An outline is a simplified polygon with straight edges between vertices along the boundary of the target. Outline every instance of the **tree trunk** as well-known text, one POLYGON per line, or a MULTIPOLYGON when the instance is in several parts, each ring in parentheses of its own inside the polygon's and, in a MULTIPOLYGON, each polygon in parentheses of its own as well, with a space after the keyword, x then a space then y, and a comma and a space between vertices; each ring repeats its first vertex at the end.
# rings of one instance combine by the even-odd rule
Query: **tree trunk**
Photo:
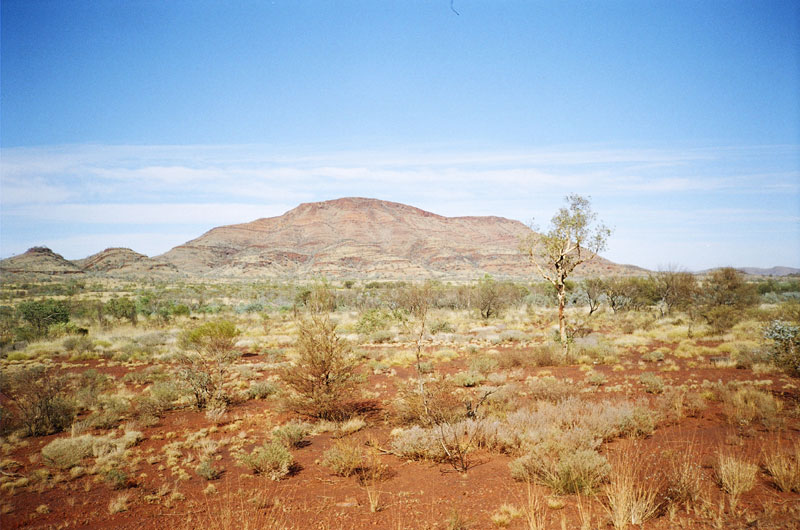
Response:
POLYGON ((563 281, 558 281, 556 286, 557 290, 558 299, 559 335, 563 350, 566 356, 568 346, 567 341, 567 336, 564 312, 565 302, 566 297, 565 290, 565 285, 563 281))

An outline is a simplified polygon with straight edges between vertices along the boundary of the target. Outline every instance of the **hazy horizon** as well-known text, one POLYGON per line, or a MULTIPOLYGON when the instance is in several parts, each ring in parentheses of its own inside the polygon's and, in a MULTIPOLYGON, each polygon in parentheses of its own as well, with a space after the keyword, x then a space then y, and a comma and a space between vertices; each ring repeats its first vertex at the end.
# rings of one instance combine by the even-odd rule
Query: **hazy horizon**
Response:
POLYGON ((404 203, 444 216, 496 215, 544 227, 569 192, 590 196, 599 218, 614 229, 605 258, 654 270, 673 265, 694 271, 714 267, 800 267, 800 4, 795 2, 510 2, 456 1, 452 12, 449 0, 421 2, 301 1, 226 4, 210 1, 97 3, 7 0, 2 2, 0 42, 0 258, 17 255, 34 246, 46 246, 72 260, 120 245, 153 257, 216 227, 284 214, 299 204, 356 195, 404 203))

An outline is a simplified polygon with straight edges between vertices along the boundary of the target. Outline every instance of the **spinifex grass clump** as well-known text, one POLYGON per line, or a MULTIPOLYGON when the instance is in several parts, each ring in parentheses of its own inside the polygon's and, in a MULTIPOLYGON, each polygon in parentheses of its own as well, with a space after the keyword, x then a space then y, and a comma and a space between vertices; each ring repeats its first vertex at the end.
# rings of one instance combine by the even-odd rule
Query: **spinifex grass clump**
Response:
POLYGON ((758 466, 753 463, 730 454, 722 454, 721 452, 718 456, 715 466, 716 477, 722 490, 729 494, 731 507, 735 507, 742 494, 751 490, 755 485, 756 474, 758 470, 758 466))
POLYGON ((793 491, 800 494, 800 442, 795 442, 791 449, 773 448, 766 453, 764 459, 764 465, 767 471, 773 480, 778 489, 785 492, 793 491))
POLYGON ((254 473, 266 475, 273 480, 279 480, 289 474, 294 463, 293 457, 287 448, 281 442, 267 442, 263 446, 255 448, 251 453, 244 453, 239 455, 238 459, 241 464, 251 468, 254 473))

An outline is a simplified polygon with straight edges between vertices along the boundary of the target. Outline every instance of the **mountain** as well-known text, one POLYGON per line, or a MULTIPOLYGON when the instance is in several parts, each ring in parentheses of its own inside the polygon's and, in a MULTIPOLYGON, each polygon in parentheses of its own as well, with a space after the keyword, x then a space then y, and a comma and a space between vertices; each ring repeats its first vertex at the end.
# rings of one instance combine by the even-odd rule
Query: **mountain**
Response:
POLYGON ((5 273, 41 274, 52 275, 82 274, 83 270, 79 266, 72 262, 67 260, 47 247, 33 247, 24 253, 0 261, 0 272, 5 273))
MULTIPOLYGON (((110 248, 81 260, 70 261, 44 247, 35 247, 23 254, 0 261, 0 271, 7 273, 68 274, 88 274, 108 276, 145 276, 179 274, 192 277, 295 278, 325 277, 343 279, 351 278, 473 280, 489 273, 497 278, 532 279, 537 277, 535 270, 518 249, 520 240, 531 233, 529 228, 520 222, 500 217, 446 217, 403 204, 367 198, 343 198, 335 200, 302 204, 280 216, 260 219, 247 223, 218 227, 159 256, 151 258, 127 248, 110 248)), ((647 272, 637 267, 616 264, 598 256, 593 261, 578 268, 573 276, 635 274, 647 272)))
POLYGON ((160 273, 174 273, 178 272, 177 268, 171 264, 151 258, 127 248, 108 248, 87 258, 72 261, 86 272, 110 273, 112 275, 129 275, 160 273))
POLYGON ((796 275, 800 274, 800 269, 791 267, 777 266, 769 268, 743 267, 736 268, 748 275, 771 276, 783 276, 796 275))
MULTIPOLYGON (((800 275, 800 269, 791 267, 779 266, 769 268, 749 267, 733 267, 737 270, 744 274, 756 276, 774 276, 778 277, 796 275, 800 275)), ((695 272, 695 274, 702 275, 710 274, 714 271, 718 270, 722 267, 716 267, 695 272)))
MULTIPOLYGON (((155 258, 172 264, 178 269, 191 275, 218 276, 239 276, 306 277, 322 275, 330 277, 474 279, 487 273, 500 278, 528 278, 534 275, 533 269, 518 249, 520 239, 531 231, 520 222, 499 217, 445 217, 404 204, 367 198, 343 198, 335 200, 303 204, 278 217, 264 218, 247 223, 218 227, 155 258)), ((576 274, 631 274, 642 269, 618 265, 599 257, 589 265, 577 270, 576 274)))

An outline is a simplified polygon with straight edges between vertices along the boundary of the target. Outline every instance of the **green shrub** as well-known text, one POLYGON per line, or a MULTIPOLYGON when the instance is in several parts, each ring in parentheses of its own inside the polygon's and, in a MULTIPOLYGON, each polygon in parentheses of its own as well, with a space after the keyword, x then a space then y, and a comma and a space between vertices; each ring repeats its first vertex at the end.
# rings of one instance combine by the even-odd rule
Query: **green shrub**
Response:
POLYGON ((431 334, 435 335, 439 333, 455 333, 456 329, 451 323, 445 320, 439 320, 434 322, 430 325, 429 330, 431 334))
POLYGON ((203 478, 209 481, 217 479, 221 475, 221 471, 214 467, 213 460, 209 458, 205 458, 196 466, 195 470, 198 475, 203 478))
POLYGON ((210 402, 227 403, 229 400, 224 391, 223 384, 230 371, 232 363, 239 357, 240 353, 234 350, 236 340, 240 333, 233 323, 224 320, 208 322, 184 333, 181 338, 181 345, 190 351, 182 354, 179 359, 184 366, 177 375, 187 386, 193 397, 197 408, 204 409, 210 402))
POLYGON ((80 354, 93 351, 95 347, 93 340, 87 336, 72 336, 74 337, 69 337, 63 340, 62 344, 66 351, 77 354, 80 354))
POLYGON ((639 382, 643 385, 645 392, 649 393, 658 394, 662 393, 664 389, 664 382, 662 378, 650 372, 646 372, 641 374, 639 378, 639 382))
POLYGON ((51 325, 69 322, 70 316, 69 303, 64 300, 45 299, 41 300, 29 301, 20 303, 17 309, 22 319, 29 323, 36 337, 46 336, 51 325))
POLYGON ((62 431, 70 426, 75 416, 76 411, 70 390, 69 381, 65 376, 57 375, 53 369, 40 366, 18 370, 10 375, 7 382, 7 394, 15 404, 18 418, 29 436, 45 435, 62 431))
POLYGON ((77 325, 71 322, 58 322, 60 323, 53 324, 48 327, 47 335, 52 338, 57 338, 62 337, 66 335, 74 335, 78 334, 81 328, 77 325))
POLYGON ((452 382, 457 386, 464 387, 474 387, 482 383, 486 379, 484 375, 478 372, 469 371, 467 372, 458 372, 451 377, 452 382))
POLYGON ((549 487, 557 494, 590 494, 606 479, 610 471, 610 466, 605 458, 592 449, 580 449, 574 452, 567 452, 554 456, 532 453, 514 460, 509 464, 512 478, 521 481, 534 481, 549 487))
POLYGON ((106 482, 111 488, 116 490, 128 488, 134 485, 133 480, 129 473, 117 466, 113 466, 103 472, 103 477, 106 482))
POLYGON ((294 365, 282 371, 281 377, 294 394, 288 398, 289 406, 299 413, 322 419, 333 420, 346 419, 351 413, 347 406, 358 396, 358 390, 362 379, 355 371, 358 364, 348 343, 336 334, 335 326, 326 315, 316 314, 300 323, 296 345, 298 356, 294 365))
POLYGON ((263 446, 255 448, 250 454, 246 453, 239 455, 238 459, 240 463, 252 469, 254 473, 266 475, 273 480, 279 480, 289 474, 293 465, 294 460, 290 452, 282 443, 276 442, 267 442, 263 446))
POLYGON ((393 315, 387 311, 382 309, 371 309, 362 314, 355 326, 355 331, 364 335, 369 335, 375 332, 384 330, 389 327, 394 319, 393 315))
POLYGON ((279 387, 275 383, 268 381, 259 381, 251 383, 247 393, 248 399, 263 399, 275 394, 279 391, 279 387))
POLYGON ((793 325, 787 322, 778 320, 772 320, 764 331, 764 338, 772 341, 771 356, 775 364, 787 370, 787 372, 794 376, 800 376, 800 326, 793 325))
POLYGON ((305 422, 291 421, 281 426, 273 429, 273 438, 278 441, 289 447, 300 447, 306 438, 312 430, 312 426, 305 422))
POLYGON ((656 350, 651 352, 643 354, 641 357, 642 360, 646 362, 658 362, 663 361, 665 357, 663 352, 656 350))
POLYGON ((334 474, 343 477, 348 477, 357 474, 364 466, 365 459, 363 451, 360 446, 350 443, 340 441, 337 442, 323 454, 322 464, 331 469, 334 474))

